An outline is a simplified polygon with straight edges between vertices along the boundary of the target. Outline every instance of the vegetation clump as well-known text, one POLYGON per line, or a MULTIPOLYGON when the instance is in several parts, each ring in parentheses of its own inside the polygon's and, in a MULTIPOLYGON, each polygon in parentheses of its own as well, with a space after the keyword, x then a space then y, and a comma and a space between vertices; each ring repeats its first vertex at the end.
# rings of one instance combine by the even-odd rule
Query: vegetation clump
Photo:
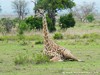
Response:
POLYGON ((63 39, 63 35, 62 34, 57 32, 57 33, 54 34, 53 38, 56 39, 63 39))
POLYGON ((60 22, 61 26, 60 24, 61 29, 65 29, 68 28, 76 26, 75 25, 75 21, 73 17, 72 13, 67 14, 69 15, 61 16, 60 18, 60 22))
POLYGON ((41 53, 36 53, 30 54, 26 52, 27 53, 21 53, 16 56, 14 60, 15 65, 18 65, 29 64, 27 63, 32 64, 41 64, 50 62, 49 59, 49 57, 41 53))

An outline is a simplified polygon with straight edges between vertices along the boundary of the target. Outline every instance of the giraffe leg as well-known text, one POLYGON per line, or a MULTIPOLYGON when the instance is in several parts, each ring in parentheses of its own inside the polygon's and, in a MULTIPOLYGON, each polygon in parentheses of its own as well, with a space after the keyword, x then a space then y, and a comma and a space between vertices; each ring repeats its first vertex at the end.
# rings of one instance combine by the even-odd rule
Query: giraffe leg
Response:
POLYGON ((56 56, 52 58, 51 57, 50 61, 55 62, 59 61, 63 61, 60 57, 56 57, 56 56))
POLYGON ((65 58, 66 59, 70 59, 76 61, 82 62, 82 60, 80 60, 73 55, 70 51, 64 51, 63 54, 65 58))

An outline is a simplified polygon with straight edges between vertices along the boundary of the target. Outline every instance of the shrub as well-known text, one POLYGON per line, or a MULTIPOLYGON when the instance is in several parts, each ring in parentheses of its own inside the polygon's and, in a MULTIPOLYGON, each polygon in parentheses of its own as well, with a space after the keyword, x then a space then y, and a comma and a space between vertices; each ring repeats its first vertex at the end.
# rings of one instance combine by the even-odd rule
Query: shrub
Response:
POLYGON ((91 38, 86 41, 90 43, 92 42, 96 42, 94 41, 96 40, 91 38))
POLYGON ((42 29, 42 18, 40 17, 34 17, 32 16, 25 19, 25 20, 28 25, 29 25, 30 29, 35 29, 39 30, 42 29))
POLYGON ((32 55, 33 54, 28 55, 30 54, 26 52, 27 53, 22 54, 22 53, 15 57, 14 61, 15 65, 28 64, 26 63, 35 64, 39 64, 51 62, 49 60, 49 57, 40 53, 40 54, 35 53, 32 55))
POLYGON ((86 19, 90 22, 94 21, 95 19, 93 15, 94 14, 90 14, 86 16, 86 19))
POLYGON ((2 37, 0 37, 0 41, 4 41, 4 38, 2 37))
POLYGON ((81 37, 84 38, 89 38, 100 39, 100 34, 95 33, 91 33, 89 34, 85 34, 81 37))
POLYGON ((19 34, 15 37, 18 37, 18 40, 25 40, 25 36, 20 34, 19 34))
POLYGON ((18 28, 19 28, 19 32, 18 32, 21 36, 24 32, 24 31, 28 29, 28 25, 23 21, 20 21, 18 28))
POLYGON ((20 43, 20 45, 24 45, 22 46, 28 45, 28 42, 24 40, 23 39, 20 43))
POLYGON ((84 38, 89 38, 89 34, 85 34, 81 37, 84 38))
POLYGON ((60 33, 55 33, 53 37, 55 39, 63 39, 63 35, 60 33))
POLYGON ((33 55, 34 59, 33 57, 34 64, 40 64, 50 62, 49 59, 49 57, 45 55, 41 54, 35 54, 33 55))
POLYGON ((61 26, 60 24, 61 29, 69 28, 70 27, 74 27, 75 25, 75 21, 73 17, 72 13, 67 14, 69 15, 61 16, 60 18, 60 22, 61 26))
POLYGON ((19 55, 15 57, 14 61, 15 65, 17 65, 24 64, 29 62, 29 58, 28 58, 27 54, 19 54, 19 55))
POLYGON ((78 35, 71 35, 69 34, 65 37, 68 39, 77 39, 81 37, 78 35))
POLYGON ((3 26, 5 31, 8 33, 10 32, 12 28, 15 24, 14 24, 13 20, 11 20, 8 18, 3 18, 1 19, 2 25, 3 26))
POLYGON ((43 41, 39 40, 34 43, 36 44, 43 44, 43 41))

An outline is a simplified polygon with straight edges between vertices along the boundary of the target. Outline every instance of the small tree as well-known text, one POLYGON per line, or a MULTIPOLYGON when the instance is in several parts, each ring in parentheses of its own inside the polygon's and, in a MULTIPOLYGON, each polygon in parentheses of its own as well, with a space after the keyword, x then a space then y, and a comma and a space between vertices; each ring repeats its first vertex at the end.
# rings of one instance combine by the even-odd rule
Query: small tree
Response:
POLYGON ((87 18, 86 17, 90 14, 95 15, 97 10, 96 9, 94 1, 93 3, 87 3, 85 2, 81 5, 76 6, 73 10, 73 14, 82 22, 88 21, 86 20, 87 18))
POLYGON ((91 14, 87 15, 86 19, 90 22, 94 21, 95 19, 93 15, 94 14, 91 14))
POLYGON ((28 25, 23 21, 22 20, 19 24, 18 29, 19 29, 19 33, 21 36, 24 32, 24 31, 28 29, 28 25))
POLYGON ((2 26, 3 26, 5 31, 8 33, 10 32, 12 28, 15 24, 14 24, 13 20, 11 20, 8 18, 2 18, 1 20, 2 26))
POLYGON ((75 21, 73 17, 72 13, 67 14, 69 15, 61 16, 60 19, 60 25, 61 23, 60 27, 63 29, 71 27, 74 27, 75 25, 75 21))
POLYGON ((28 11, 27 5, 28 7, 28 2, 27 2, 24 0, 15 0, 12 2, 12 6, 14 10, 17 14, 19 19, 23 19, 28 13, 29 9, 28 11))

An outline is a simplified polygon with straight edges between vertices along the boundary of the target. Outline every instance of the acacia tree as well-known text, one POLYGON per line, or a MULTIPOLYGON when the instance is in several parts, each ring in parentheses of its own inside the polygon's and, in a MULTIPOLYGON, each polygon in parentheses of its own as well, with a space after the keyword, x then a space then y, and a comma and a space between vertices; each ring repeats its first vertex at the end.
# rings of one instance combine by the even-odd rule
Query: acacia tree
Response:
POLYGON ((28 7, 27 9, 28 4, 29 3, 24 0, 15 0, 12 2, 12 6, 13 8, 17 14, 19 19, 23 19, 28 13, 28 7))
POLYGON ((85 2, 81 5, 77 6, 73 9, 73 13, 81 22, 85 22, 86 21, 86 17, 91 14, 95 15, 96 10, 95 7, 95 3, 94 2, 92 3, 87 3, 85 2))
POLYGON ((36 9, 40 9, 40 8, 45 10, 48 14, 48 16, 51 20, 52 24, 51 23, 51 27, 54 27, 52 29, 53 31, 57 29, 55 29, 55 24, 56 20, 55 19, 56 13, 58 10, 67 9, 69 8, 70 10, 74 5, 75 7, 75 2, 74 4, 73 0, 38 0, 36 5, 35 8, 36 9))

